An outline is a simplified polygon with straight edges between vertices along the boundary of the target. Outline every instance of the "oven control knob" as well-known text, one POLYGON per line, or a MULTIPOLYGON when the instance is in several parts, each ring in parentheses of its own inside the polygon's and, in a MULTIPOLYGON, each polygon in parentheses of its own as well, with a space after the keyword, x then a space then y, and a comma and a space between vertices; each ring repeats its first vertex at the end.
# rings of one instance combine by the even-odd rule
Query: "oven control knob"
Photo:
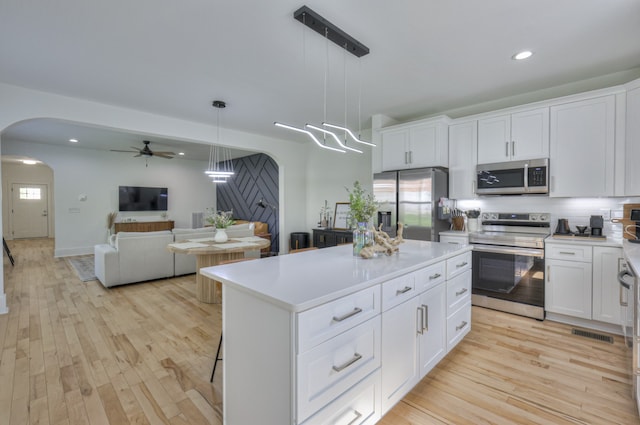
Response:
POLYGON ((493 220, 497 220, 498 218, 498 214, 494 213, 491 214, 491 219, 493 220))
POLYGON ((483 213, 482 215, 482 219, 485 220, 489 219, 489 214, 487 213, 483 213))
POLYGON ((548 221, 549 219, 547 215, 542 214, 541 216, 540 214, 539 220, 542 221, 548 221))
POLYGON ((536 221, 538 220, 538 216, 533 214, 531 215, 530 216, 530 220, 532 221, 536 221))

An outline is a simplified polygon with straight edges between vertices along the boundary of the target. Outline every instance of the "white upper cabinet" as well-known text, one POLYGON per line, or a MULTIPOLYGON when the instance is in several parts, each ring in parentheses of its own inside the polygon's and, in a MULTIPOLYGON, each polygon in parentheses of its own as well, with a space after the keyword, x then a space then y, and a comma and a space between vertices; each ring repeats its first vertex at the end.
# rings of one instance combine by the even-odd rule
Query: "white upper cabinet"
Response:
POLYGON ((475 172, 477 161, 477 122, 476 120, 463 123, 454 124, 449 127, 449 197, 453 199, 467 199, 475 197, 475 181, 476 177, 475 172))
POLYGON ((549 108, 545 107, 516 113, 497 116, 478 120, 478 163, 482 164, 518 160, 545 158, 549 156, 549 108))
POLYGON ((626 121, 625 144, 625 167, 624 192, 625 196, 640 196, 640 167, 637 165, 640 157, 640 86, 629 90, 626 95, 626 121))
POLYGON ((551 177, 550 196, 559 197, 588 197, 613 196, 614 192, 615 95, 599 97, 550 107, 550 163, 551 177))
POLYGON ((381 130, 382 138, 382 167, 383 171, 439 166, 448 168, 448 124, 444 119, 440 118, 435 120, 427 121, 416 124, 398 126, 381 130))

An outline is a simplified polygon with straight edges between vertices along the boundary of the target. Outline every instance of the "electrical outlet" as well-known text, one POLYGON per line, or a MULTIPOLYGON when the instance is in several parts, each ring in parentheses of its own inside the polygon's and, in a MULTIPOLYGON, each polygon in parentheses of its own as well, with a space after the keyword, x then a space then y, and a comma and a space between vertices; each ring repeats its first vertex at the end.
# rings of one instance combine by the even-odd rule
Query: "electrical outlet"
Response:
POLYGON ((603 218, 603 220, 608 221, 611 219, 611 211, 608 209, 601 209, 600 212, 603 218))

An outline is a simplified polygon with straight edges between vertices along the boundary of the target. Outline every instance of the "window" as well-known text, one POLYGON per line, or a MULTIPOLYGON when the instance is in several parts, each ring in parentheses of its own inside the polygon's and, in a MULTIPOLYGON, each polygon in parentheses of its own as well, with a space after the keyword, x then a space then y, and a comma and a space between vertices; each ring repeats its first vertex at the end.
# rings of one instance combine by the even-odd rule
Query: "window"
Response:
POLYGON ((40 200, 41 198, 41 188, 20 187, 19 192, 19 199, 24 200, 40 200))

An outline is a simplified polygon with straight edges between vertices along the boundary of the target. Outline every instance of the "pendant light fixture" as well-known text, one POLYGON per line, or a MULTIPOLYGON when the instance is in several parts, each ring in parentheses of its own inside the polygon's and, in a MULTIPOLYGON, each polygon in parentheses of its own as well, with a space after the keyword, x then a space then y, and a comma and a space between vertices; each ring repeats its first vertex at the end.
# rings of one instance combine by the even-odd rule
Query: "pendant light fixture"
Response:
MULTIPOLYGON (((348 139, 355 142, 371 146, 376 146, 372 143, 364 141, 354 135, 352 131, 347 128, 347 104, 346 99, 347 95, 346 86, 346 52, 348 51, 358 57, 361 57, 369 53, 369 49, 336 26, 306 6, 303 6, 294 13, 294 18, 315 31, 323 35, 327 42, 324 83, 324 121, 321 126, 340 130, 344 132, 344 140, 341 140, 333 131, 310 124, 306 124, 304 128, 309 129, 322 133, 323 137, 323 142, 319 141, 312 132, 301 128, 276 122, 273 123, 279 127, 307 134, 317 145, 323 148, 344 153, 348 151, 359 153, 364 153, 360 150, 346 145, 348 139), (328 41, 331 40, 345 50, 345 127, 327 123, 326 120, 327 76, 328 72, 328 41), (331 147, 326 144, 327 135, 331 138, 338 144, 339 148, 331 147)), ((359 122, 361 122, 360 112, 361 90, 360 86, 359 113, 359 122)))
POLYGON ((229 149, 221 146, 219 146, 220 132, 220 110, 226 107, 225 101, 215 100, 211 103, 213 107, 217 108, 216 135, 216 143, 210 146, 209 164, 205 174, 212 178, 214 183, 226 183, 230 176, 234 175, 233 164, 231 157, 231 153, 229 149))

